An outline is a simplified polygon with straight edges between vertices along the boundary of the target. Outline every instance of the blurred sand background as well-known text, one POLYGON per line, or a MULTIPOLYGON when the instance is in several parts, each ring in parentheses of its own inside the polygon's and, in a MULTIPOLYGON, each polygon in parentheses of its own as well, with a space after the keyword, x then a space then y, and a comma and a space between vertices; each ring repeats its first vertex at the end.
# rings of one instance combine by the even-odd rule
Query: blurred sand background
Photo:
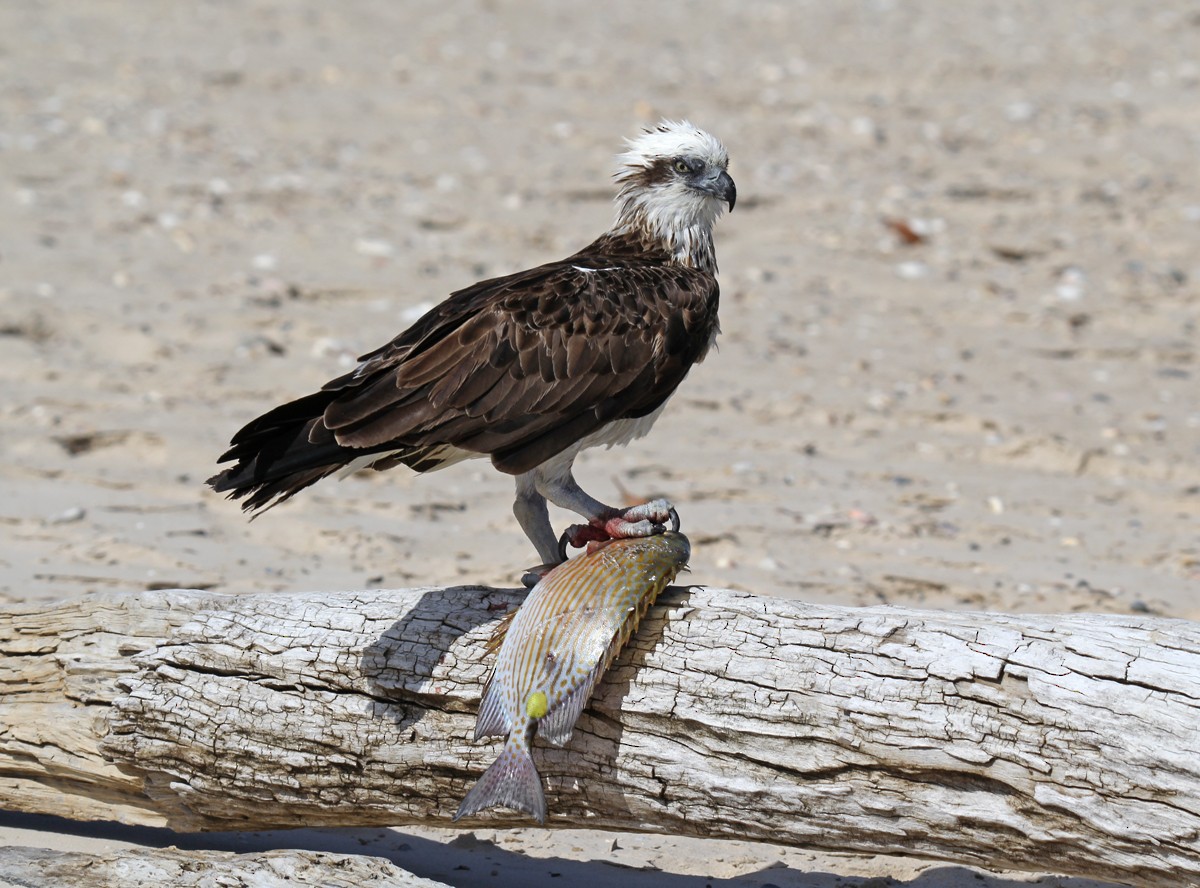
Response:
MULTIPOLYGON (((604 500, 665 494, 677 504, 695 548, 692 580, 819 602, 1044 612, 1137 612, 1200 619, 1200 364, 1200 10, 1179 0, 1039 3, 615 3, 374 2, 331 4, 307 0, 162 4, 96 1, 0 4, 0 597, 41 602, 103 588, 194 587, 240 592, 477 582, 511 586, 536 557, 511 516, 512 482, 477 461, 418 479, 398 471, 324 483, 253 523, 201 485, 233 431, 261 411, 321 385, 459 286, 572 253, 611 222, 611 161, 623 138, 661 117, 688 117, 726 142, 740 201, 716 230, 723 296, 721 349, 693 372, 650 437, 625 450, 588 452, 577 462, 582 485, 604 500)), ((527 830, 464 837, 433 831, 311 837, 393 857, 399 865, 456 885, 551 884, 555 867, 579 883, 698 888, 704 885, 865 886, 886 875, 920 888, 979 882, 964 868, 643 837, 527 830)), ((118 831, 62 836, 8 819, 0 842, 94 846, 155 837, 118 831)), ((989 876, 985 885, 1021 885, 1031 876, 989 876)))

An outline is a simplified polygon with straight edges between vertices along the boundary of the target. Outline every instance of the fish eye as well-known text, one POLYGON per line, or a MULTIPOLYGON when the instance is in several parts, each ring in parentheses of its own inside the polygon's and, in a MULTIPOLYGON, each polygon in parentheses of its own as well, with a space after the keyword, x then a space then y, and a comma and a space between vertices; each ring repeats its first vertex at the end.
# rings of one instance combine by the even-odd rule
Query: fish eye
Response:
POLYGON ((673 161, 673 167, 676 172, 683 174, 691 172, 689 164, 684 159, 680 158, 673 161))

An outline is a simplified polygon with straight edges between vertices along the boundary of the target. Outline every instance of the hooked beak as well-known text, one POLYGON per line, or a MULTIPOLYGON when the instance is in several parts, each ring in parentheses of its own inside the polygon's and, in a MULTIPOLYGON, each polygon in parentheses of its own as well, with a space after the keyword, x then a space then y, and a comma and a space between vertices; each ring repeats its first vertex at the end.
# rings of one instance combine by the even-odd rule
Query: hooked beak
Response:
POLYGON ((734 208, 737 194, 735 182, 725 171, 721 171, 712 183, 712 193, 716 196, 726 201, 731 212, 734 208))

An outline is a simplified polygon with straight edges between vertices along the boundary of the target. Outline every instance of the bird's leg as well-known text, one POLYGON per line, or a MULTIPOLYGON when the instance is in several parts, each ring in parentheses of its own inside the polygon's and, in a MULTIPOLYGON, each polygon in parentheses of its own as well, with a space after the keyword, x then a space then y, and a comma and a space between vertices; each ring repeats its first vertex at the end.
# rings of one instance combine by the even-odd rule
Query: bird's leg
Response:
POLYGON ((526 535, 534 545, 543 563, 526 571, 521 581, 527 586, 533 586, 551 569, 563 560, 560 554, 560 548, 549 519, 546 498, 538 491, 531 472, 516 477, 516 496, 513 508, 514 514, 526 535))
POLYGON ((601 503, 581 489, 572 476, 569 463, 564 470, 549 474, 541 467, 533 471, 538 491, 549 501, 560 507, 576 512, 589 521, 586 525, 573 525, 564 532, 558 553, 564 560, 566 546, 582 547, 588 543, 621 538, 645 537, 663 533, 668 527, 677 530, 679 526, 678 514, 667 500, 659 499, 624 509, 618 509, 601 503))

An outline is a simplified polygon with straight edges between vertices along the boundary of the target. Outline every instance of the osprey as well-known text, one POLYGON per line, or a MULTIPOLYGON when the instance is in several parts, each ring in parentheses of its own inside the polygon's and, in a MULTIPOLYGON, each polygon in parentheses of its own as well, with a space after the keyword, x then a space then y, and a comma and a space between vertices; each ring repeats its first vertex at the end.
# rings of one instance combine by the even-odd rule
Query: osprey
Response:
POLYGON ((704 358, 718 331, 718 289, 712 229, 725 204, 732 210, 737 196, 725 149, 717 139, 687 122, 665 121, 629 141, 619 160, 616 224, 587 247, 566 259, 479 283, 455 292, 389 343, 361 357, 357 368, 309 395, 269 411, 237 432, 220 461, 234 463, 207 481, 211 487, 243 502, 246 512, 268 509, 328 475, 403 465, 422 473, 485 455, 496 469, 516 477, 515 516, 545 564, 564 561, 567 545, 582 546, 588 541, 653 535, 679 523, 673 508, 662 499, 624 509, 609 507, 583 491, 572 476, 573 459, 586 447, 623 444, 646 434, 692 366, 704 358), (546 501, 581 515, 587 522, 554 535, 546 501))

